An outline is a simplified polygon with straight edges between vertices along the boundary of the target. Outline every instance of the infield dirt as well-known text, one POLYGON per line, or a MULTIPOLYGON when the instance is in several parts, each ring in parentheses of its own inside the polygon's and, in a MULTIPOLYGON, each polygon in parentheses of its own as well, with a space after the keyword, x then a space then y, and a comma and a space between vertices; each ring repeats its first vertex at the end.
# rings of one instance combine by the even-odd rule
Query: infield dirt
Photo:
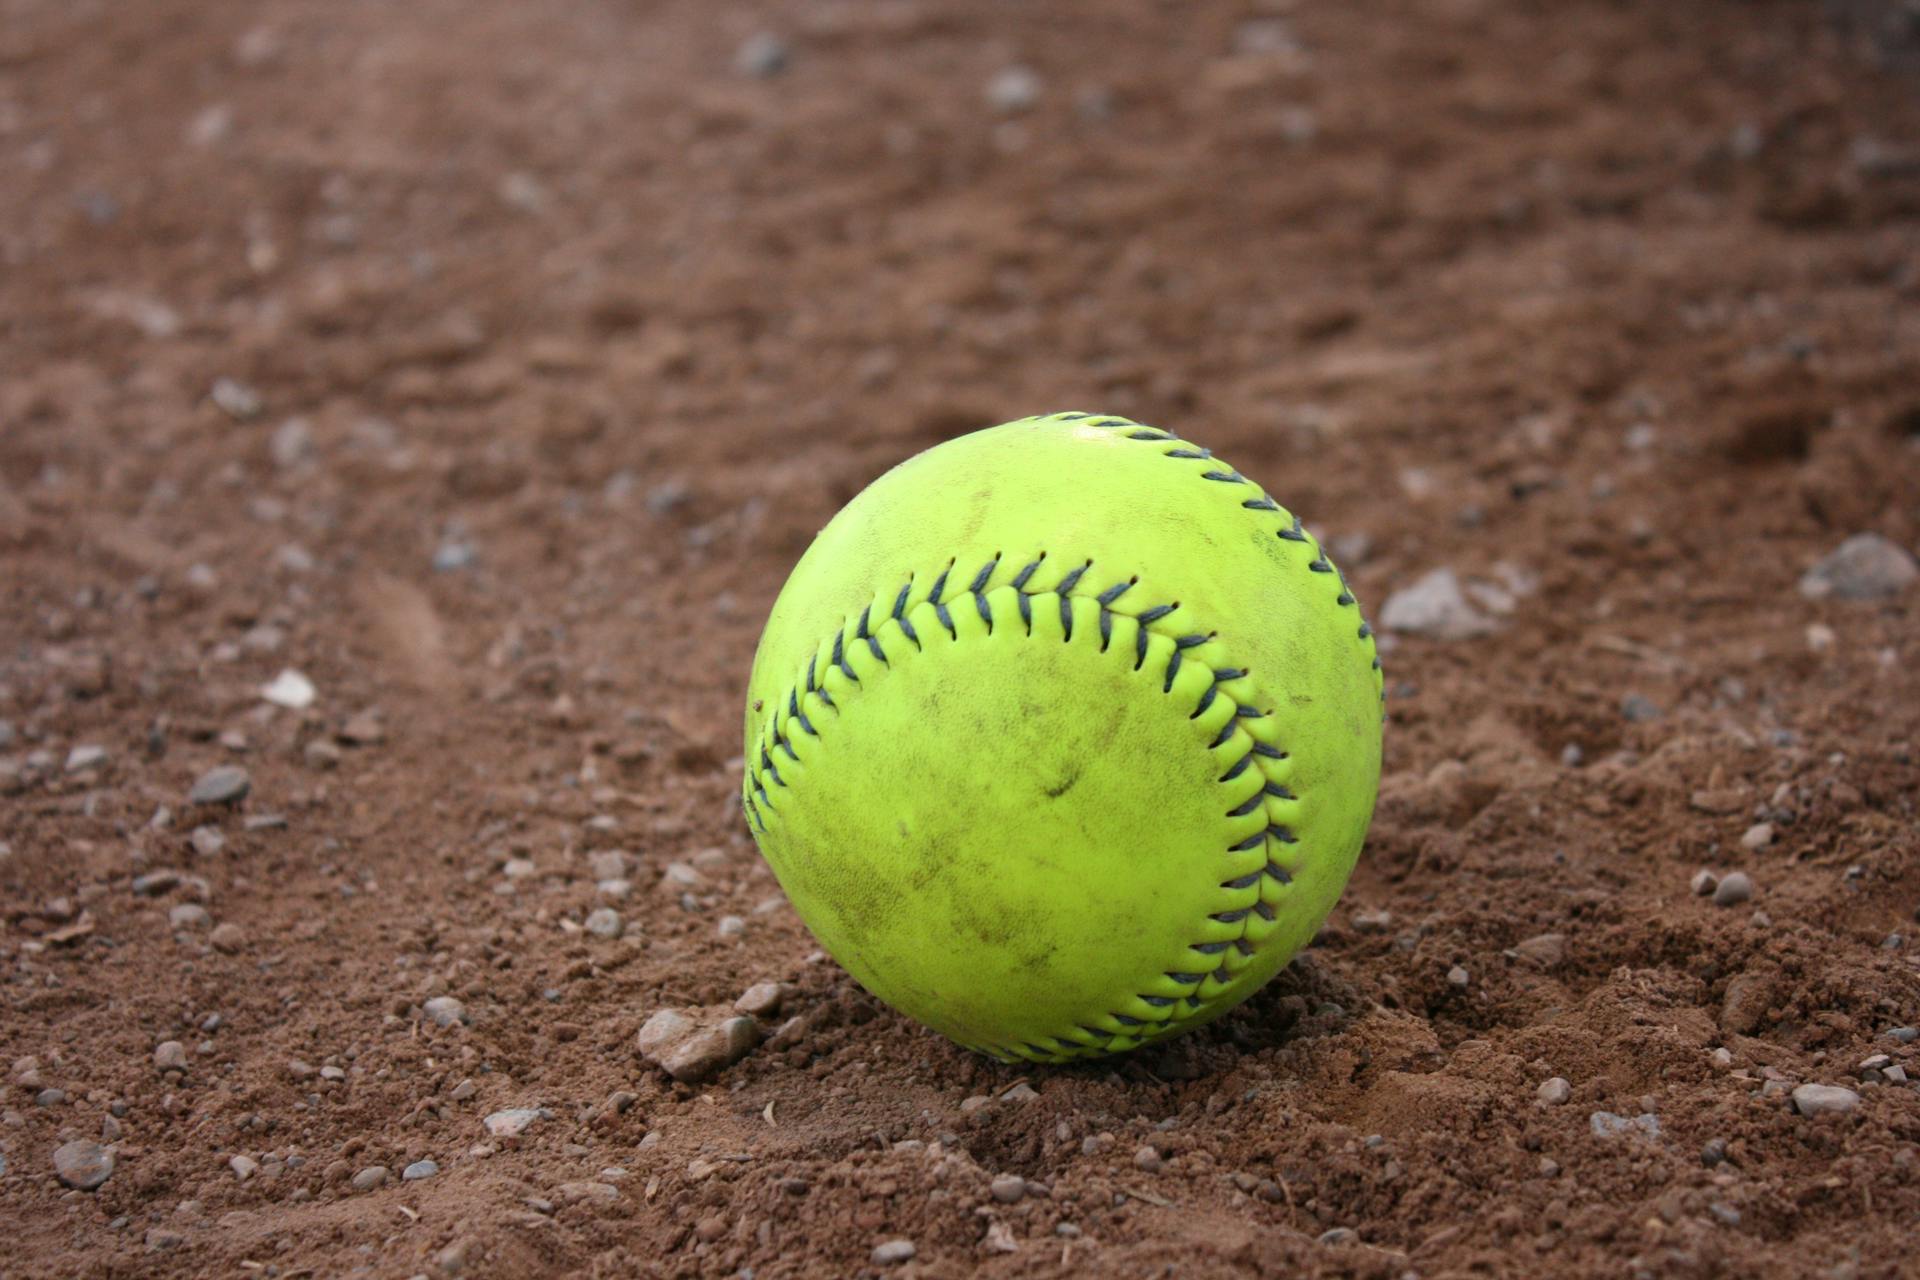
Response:
POLYGON ((1764 3, 953 4, 86 3, 0 2, 0 642, 0 1275, 1143 1275, 1889 1277, 1910 1273, 1920 1190, 1920 1050, 1890 1033, 1920 1023, 1916 587, 1875 599, 1806 598, 1801 575, 1857 533, 1920 543, 1920 34, 1901 5, 1764 3), (1015 1070, 969 1056, 878 1006, 818 953, 751 846, 738 811, 740 699, 761 617, 812 532, 883 468, 960 431, 1067 407, 1116 412, 1178 429, 1259 481, 1328 542, 1370 615, 1441 568, 1461 582, 1471 639, 1383 632, 1390 718, 1379 816, 1352 886, 1316 946, 1233 1016, 1169 1047, 1091 1067, 1015 1070), (787 984, 771 1040, 699 1086, 674 1083, 635 1054, 635 1031, 660 1008, 723 1007, 758 982, 787 984), (53 1152, 75 1140, 109 1148, 114 1171, 92 1192, 61 1185, 53 1152), (238 804, 190 806, 189 788, 221 764, 247 771, 238 804), (260 697, 285 668, 318 690, 303 710, 260 697), (1844 1115, 1789 1101, 1802 1083, 1854 1091, 1844 1115), (1697 895, 1698 870, 1747 875, 1750 897, 1697 895), (490 1134, 485 1116, 534 1108, 518 1137, 490 1134))

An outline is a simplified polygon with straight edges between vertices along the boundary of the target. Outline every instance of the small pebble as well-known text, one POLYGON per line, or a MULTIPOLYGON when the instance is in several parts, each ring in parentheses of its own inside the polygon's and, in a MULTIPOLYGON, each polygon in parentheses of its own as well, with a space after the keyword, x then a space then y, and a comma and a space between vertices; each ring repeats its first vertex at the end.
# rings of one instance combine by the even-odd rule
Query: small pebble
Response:
POLYGON ((601 906, 588 914, 584 922, 584 927, 587 932, 603 939, 614 939, 620 937, 625 926, 620 914, 611 908, 601 906))
POLYGON ((171 928, 178 930, 207 928, 210 923, 211 918, 208 912, 200 905, 188 903, 174 906, 169 910, 169 923, 171 928))
POLYGON ((189 1064, 189 1059, 184 1045, 180 1041, 170 1040, 157 1045, 152 1055, 155 1066, 162 1071, 171 1070, 186 1070, 189 1064))
POLYGON ((402 1175, 403 1181, 413 1181, 431 1178, 439 1172, 438 1164, 430 1159, 424 1159, 408 1164, 404 1169, 402 1175))
POLYGON ((468 1020, 462 1001, 450 996, 439 996, 427 1000, 422 1007, 422 1011, 431 1022, 440 1027, 450 1027, 460 1025, 468 1020))
POLYGON ((1138 1147, 1133 1157, 1133 1165, 1145 1173, 1158 1173, 1164 1168, 1164 1162, 1159 1152, 1152 1145, 1138 1147))
POLYGON ((1351 1243, 1358 1239, 1357 1233, 1347 1228, 1332 1228, 1322 1233, 1317 1239, 1320 1244, 1330 1246, 1351 1243))
POLYGON ((1630 723, 1648 723, 1660 719, 1664 713, 1658 704, 1641 694, 1635 693, 1624 696, 1621 705, 1621 715, 1630 723))
POLYGON ((64 765, 66 773, 77 773, 97 767, 106 761, 108 754, 105 748, 97 745, 82 745, 73 747, 67 757, 64 765))
POLYGON ((1770 823, 1760 822, 1749 827, 1740 840, 1742 847, 1751 851, 1756 851, 1767 847, 1773 843, 1775 836, 1774 826, 1770 823))
POLYGON ((188 803, 196 805, 236 804, 250 792, 251 780, 246 770, 237 766, 223 765, 207 771, 195 782, 187 797, 188 803))
POLYGON ((1700 1159, 1703 1166, 1709 1168, 1715 1167, 1727 1160, 1727 1141, 1722 1138, 1715 1138, 1710 1140, 1703 1146, 1700 1159))
POLYGON ((383 1166, 372 1166, 363 1169, 354 1174, 350 1184, 355 1191, 368 1191, 385 1185, 389 1178, 389 1170, 383 1166))
POLYGON ((1712 870, 1702 869, 1694 874, 1690 882, 1690 886, 1694 895, 1703 897, 1713 895, 1719 884, 1719 878, 1712 870))
POLYGON ((738 1012, 760 1018, 770 1018, 778 1013, 784 998, 784 990, 780 983, 764 982, 749 987, 735 1002, 734 1007, 738 1012))
POLYGON ((1038 74, 1024 66, 1013 66, 1003 70, 993 77, 986 88, 986 99, 993 110, 1005 114, 1012 114, 1027 111, 1037 104, 1042 92, 1043 84, 1038 74))
POLYGON ((1446 976, 1447 983, 1455 987, 1464 988, 1470 984, 1470 975, 1463 967, 1456 965, 1450 968, 1446 976))
POLYGON ((1888 598, 1899 594, 1920 578, 1920 569, 1912 555, 1899 545, 1876 533, 1861 533, 1849 537, 1835 550, 1806 572, 1799 584, 1801 594, 1810 599, 1872 600, 1888 598))
POLYGON ((1802 1115, 1811 1116, 1847 1114, 1857 1108, 1861 1100, 1859 1094, 1848 1088, 1809 1083, 1800 1085, 1792 1090, 1791 1096, 1794 1106, 1802 1115))
POLYGON ((1660 1136, 1661 1128, 1658 1118, 1650 1113, 1631 1117, 1604 1111, 1596 1111, 1590 1114, 1590 1128, 1595 1137, 1607 1140, 1628 1136, 1654 1140, 1660 1136))
POLYGON ((543 1114, 538 1109, 518 1108, 496 1112, 485 1117, 483 1123, 488 1132, 495 1137, 513 1137, 521 1134, 543 1114))
POLYGON ((69 1188, 87 1191, 95 1190, 109 1179, 114 1171, 115 1157, 112 1150, 90 1140, 75 1140, 61 1146, 53 1152, 53 1161, 58 1179, 69 1188))
POLYGON ((1722 878, 1712 894, 1713 904, 1720 907, 1731 907, 1747 902, 1753 895, 1753 885, 1749 876, 1744 872, 1734 871, 1722 878))
POLYGON ((905 1239, 894 1239, 873 1247, 870 1256, 871 1265, 882 1266, 893 1265, 911 1260, 916 1254, 917 1250, 912 1241, 905 1239))
POLYGON ((259 1169, 259 1163, 250 1157, 243 1155, 235 1155, 229 1159, 228 1166, 239 1181, 245 1182, 259 1169))
POLYGON ((768 32, 757 32, 741 44, 735 54, 734 65, 738 72, 749 77, 762 79, 774 77, 787 69, 790 59, 790 49, 780 38, 768 32))
POLYGON ((1553 1077, 1542 1083, 1536 1091, 1536 1096, 1541 1103, 1548 1105, 1562 1105, 1571 1098, 1571 1085, 1565 1078, 1553 1077))
POLYGON ((995 1177, 990 1184, 990 1193, 993 1199, 1001 1203, 1010 1204, 1020 1201, 1026 1195, 1026 1184, 1024 1179, 1017 1175, 1004 1174, 995 1177))
POLYGON ((246 944, 246 935, 239 926, 230 922, 214 927, 209 936, 209 940, 214 949, 226 954, 234 954, 243 949, 246 944))
POLYGON ((221 852, 226 844, 226 837, 218 828, 204 825, 194 829, 190 834, 189 840, 196 854, 202 857, 212 857, 221 852))

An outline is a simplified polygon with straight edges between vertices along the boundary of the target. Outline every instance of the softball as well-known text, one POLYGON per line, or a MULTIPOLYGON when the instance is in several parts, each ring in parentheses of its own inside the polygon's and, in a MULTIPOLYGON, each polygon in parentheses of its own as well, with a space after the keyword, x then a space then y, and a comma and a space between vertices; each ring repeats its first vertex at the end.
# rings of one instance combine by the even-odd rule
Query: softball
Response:
POLYGON ((949 441, 898 465, 857 496, 819 533, 776 599, 756 654, 748 695, 742 806, 759 846, 800 915, 825 948, 873 995, 962 1045, 1003 1060, 1061 1061, 1122 1051, 1199 1026, 1247 998, 1313 937, 1347 882, 1371 818, 1380 770, 1382 679, 1371 632, 1342 576, 1298 519, 1226 463, 1173 433, 1111 416, 1065 413, 1023 419, 949 441))

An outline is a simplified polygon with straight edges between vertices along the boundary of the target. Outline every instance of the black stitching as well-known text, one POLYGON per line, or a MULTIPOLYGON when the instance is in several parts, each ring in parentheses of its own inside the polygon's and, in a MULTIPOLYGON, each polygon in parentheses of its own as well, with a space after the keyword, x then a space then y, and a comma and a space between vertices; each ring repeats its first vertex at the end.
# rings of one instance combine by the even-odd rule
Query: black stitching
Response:
POLYGON ((1242 484, 1247 483, 1246 479, 1236 471, 1217 471, 1211 470, 1202 474, 1202 478, 1208 480, 1229 483, 1242 484))
POLYGON ((1144 994, 1138 994, 1137 998, 1151 1007, 1158 1008, 1168 1008, 1174 1006, 1178 999, 1144 994))
POLYGON ((826 688, 823 686, 810 691, 817 697, 828 707, 837 711, 837 705, 826 688))
POLYGON ((1182 651, 1177 647, 1170 658, 1163 685, 1163 693, 1170 693, 1182 661, 1182 651))
POLYGON ((1291 528, 1278 531, 1278 536, 1289 541, 1304 542, 1310 540, 1304 530, 1300 519, 1297 515, 1293 517, 1291 528))
POLYGON ((1296 798, 1290 790, 1281 784, 1269 781, 1263 786, 1263 794, 1285 800, 1292 800, 1296 798))
POLYGON ((1230 945, 1228 941, 1190 943, 1190 949, 1201 954, 1210 955, 1221 954, 1230 945))
MULTIPOLYGON (((1239 758, 1218 781, 1225 783, 1233 780, 1242 774, 1252 764, 1252 757, 1250 753, 1239 758)), ((1232 722, 1229 722, 1229 730, 1232 722)))
POLYGON ((1270 745, 1256 740, 1252 750, 1254 754, 1273 759, 1283 759, 1287 758, 1285 753, 1270 745))
POLYGON ((780 748, 785 750, 792 760, 797 763, 799 759, 790 742, 786 737, 777 735, 775 738, 775 745, 780 748))
POLYGON ((1116 599, 1137 583, 1136 577, 1123 582, 1119 583, 1100 593, 1096 598, 1103 608, 1110 607, 1116 599))
POLYGON ((1213 914, 1209 918, 1217 922, 1225 924, 1233 924, 1242 922, 1251 912, 1253 908, 1242 908, 1235 910, 1213 914))
POLYGON ((1254 872, 1220 884, 1221 888, 1238 890, 1253 887, 1260 879, 1264 872, 1258 870, 1254 872))
POLYGON ((1211 451, 1204 448, 1183 448, 1168 451, 1164 456, 1187 460, 1208 460, 1212 458, 1211 451))
POLYGON ((911 589, 911 578, 908 583, 902 587, 897 597, 892 611, 892 615, 896 621, 904 621, 906 607, 911 589))
POLYGON ((1148 650, 1149 633, 1146 626, 1142 623, 1138 628, 1136 635, 1136 658, 1135 671, 1139 670, 1143 666, 1148 650))
POLYGON ((1175 438, 1168 434, 1149 430, 1129 433, 1128 438, 1137 441, 1164 442, 1175 438))
POLYGON ((993 627, 993 619, 986 595, 976 590, 973 595, 978 612, 991 634, 993 627))
POLYGON ((1254 913, 1270 923, 1276 919, 1275 909, 1264 902, 1256 902, 1251 909, 1254 913))
POLYGON ((1153 606, 1138 615, 1137 620, 1143 627, 1164 617, 1179 607, 1178 602, 1170 604, 1153 606))
POLYGON ((947 568, 943 570, 937 578, 930 592, 929 601, 937 604, 941 601, 947 579, 953 567, 951 561, 947 568))
POLYGON ((1101 637, 1100 651, 1104 654, 1108 649, 1110 644, 1112 627, 1112 612, 1102 607, 1099 614, 1099 629, 1101 637))
POLYGON ((1261 808, 1264 803, 1264 792, 1256 792, 1245 802, 1229 812, 1226 816, 1235 818, 1247 816, 1261 808))
POLYGON ((1310 571, 1318 573, 1330 573, 1334 572, 1333 566, 1322 556, 1318 556, 1306 566, 1310 571))
POLYGON ((1072 637, 1072 614, 1070 597, 1063 593, 1058 596, 1060 618, 1064 633, 1063 642, 1070 642, 1072 637))
POLYGON ((1083 420, 1091 416, 1084 412, 1063 412, 1058 414, 1054 415, 1058 420, 1065 421, 1076 421, 1083 420))
POLYGON ((952 639, 957 640, 957 629, 945 604, 937 601, 933 604, 937 618, 944 628, 948 630, 952 639))
POLYGON ((1270 497, 1264 495, 1255 499, 1243 501, 1241 505, 1246 509, 1264 511, 1271 511, 1276 512, 1280 510, 1278 504, 1270 497))
POLYGON ((1176 638, 1175 642, 1178 649, 1183 650, 1207 643, 1213 637, 1209 635, 1190 634, 1176 638))
POLYGON ((832 664, 840 669, 851 680, 858 683, 860 678, 847 661, 844 655, 844 635, 836 635, 833 648, 832 664))
POLYGON ((1011 585, 1017 590, 1024 591, 1028 581, 1046 558, 1043 552, 1039 557, 1024 567, 1013 580, 1011 585))
POLYGON ((1230 847, 1229 852, 1245 852, 1260 848, 1265 844, 1266 832, 1263 828, 1261 832, 1249 837, 1230 847))
POLYGON ((1144 1025, 1142 1020, 1123 1014, 1116 1013, 1112 1015, 1115 1021, 1124 1026, 1132 1027, 1136 1027, 1144 1025))
POLYGON ((1030 598, 1026 593, 1022 592, 1017 595, 1019 611, 1025 625, 1027 633, 1030 637, 1032 633, 1032 619, 1030 598))
POLYGON ((1091 560, 1069 572, 1054 590, 1064 598, 1070 594, 1081 578, 1092 565, 1091 560))
POLYGON ((1336 599, 1336 604, 1343 607, 1352 605, 1356 602, 1354 595, 1348 590, 1344 589, 1336 599))
POLYGON ((1236 704, 1235 718, 1259 718, 1268 714, 1260 709, 1243 704, 1236 704))
POLYGON ((1289 845, 1298 843, 1298 839, 1288 827, 1277 825, 1269 825, 1266 834, 1270 835, 1278 842, 1289 845))
POLYGON ((1262 873, 1283 885, 1290 885, 1292 881, 1291 874, 1276 864, 1269 862, 1263 869, 1262 873))
POLYGON ((1216 681, 1223 682, 1244 678, 1248 673, 1245 669, 1224 668, 1216 671, 1215 676, 1216 681))
MULTIPOLYGON (((1233 737, 1235 730, 1235 718, 1229 718, 1224 724, 1213 742, 1209 744, 1209 749, 1216 749, 1224 745, 1233 737)), ((1243 758, 1242 767, 1246 764, 1243 758)))
POLYGON ((1217 696, 1217 684, 1210 684, 1202 695, 1198 705, 1189 718, 1196 719, 1208 709, 1217 696))
POLYGON ((818 655, 810 655, 805 680, 805 687, 808 692, 814 692, 817 688, 815 666, 818 655))
POLYGON ((1357 638, 1361 640, 1365 640, 1371 637, 1373 633, 1371 626, 1363 620, 1360 624, 1357 633, 1357 638))
POLYGON ((993 571, 999 565, 997 556, 982 567, 969 587, 970 592, 977 595, 983 591, 993 571))

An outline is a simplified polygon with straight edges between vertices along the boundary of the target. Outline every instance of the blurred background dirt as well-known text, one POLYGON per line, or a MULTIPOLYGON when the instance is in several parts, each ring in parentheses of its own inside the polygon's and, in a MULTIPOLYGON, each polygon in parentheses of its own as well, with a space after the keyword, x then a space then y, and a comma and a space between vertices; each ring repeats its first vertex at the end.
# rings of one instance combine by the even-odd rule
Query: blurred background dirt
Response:
POLYGON ((1920 21, 1911 4, 1498 2, 813 4, 0 0, 0 1224, 0 1275, 1418 1275, 1890 1276, 1909 1273, 1920 1186, 1916 683, 1911 551, 1920 537, 1920 21), (1386 633, 1387 781, 1368 854, 1319 943, 1233 1017, 1167 1049, 1088 1068, 1016 1071, 970 1057, 874 1004, 815 949, 747 839, 737 808, 739 701, 760 618, 814 529, 885 466, 966 429, 1066 407, 1139 416, 1210 445, 1308 519, 1386 633), (635 1030, 660 1008, 723 1009, 759 983, 766 1044, 700 1084, 676 1083, 635 1055, 635 1030))

